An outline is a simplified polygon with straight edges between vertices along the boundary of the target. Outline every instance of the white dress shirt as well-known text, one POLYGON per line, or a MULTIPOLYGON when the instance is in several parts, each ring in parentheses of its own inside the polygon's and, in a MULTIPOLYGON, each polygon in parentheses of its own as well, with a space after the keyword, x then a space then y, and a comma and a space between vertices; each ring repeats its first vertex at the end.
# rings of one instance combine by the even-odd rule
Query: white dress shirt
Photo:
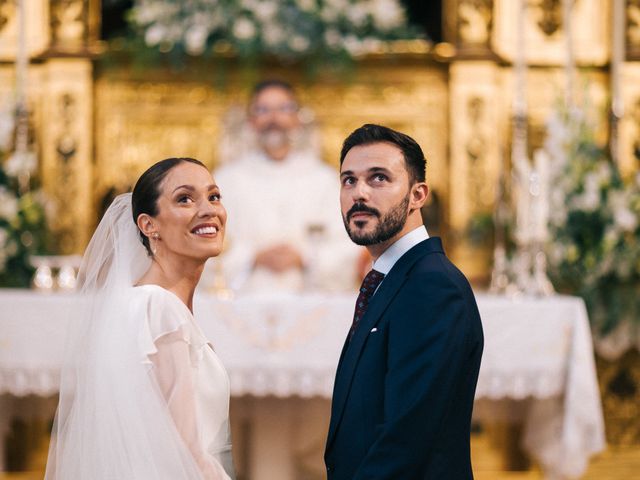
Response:
POLYGON ((387 275, 398 260, 413 247, 419 243, 429 238, 429 236, 425 226, 421 225, 400 238, 384 251, 373 264, 373 269, 383 274, 387 275))

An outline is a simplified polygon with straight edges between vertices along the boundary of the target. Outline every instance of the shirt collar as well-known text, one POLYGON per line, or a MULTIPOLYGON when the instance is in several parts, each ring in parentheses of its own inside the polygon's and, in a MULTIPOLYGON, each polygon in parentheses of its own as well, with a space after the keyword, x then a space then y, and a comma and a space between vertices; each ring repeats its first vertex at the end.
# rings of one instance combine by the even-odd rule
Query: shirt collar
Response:
POLYGON ((425 226, 421 225, 403 236, 386 249, 374 263, 373 265, 373 269, 386 275, 400 258, 415 245, 429 238, 429 236, 425 226))

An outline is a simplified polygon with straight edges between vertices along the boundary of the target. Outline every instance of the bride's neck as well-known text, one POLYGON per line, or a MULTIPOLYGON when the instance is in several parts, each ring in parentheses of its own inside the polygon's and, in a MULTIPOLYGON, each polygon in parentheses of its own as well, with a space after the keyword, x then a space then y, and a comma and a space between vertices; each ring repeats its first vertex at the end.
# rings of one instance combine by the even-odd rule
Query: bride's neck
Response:
POLYGON ((199 262, 187 261, 183 259, 177 259, 173 260, 161 258, 154 258, 150 267, 138 282, 139 285, 148 284, 154 284, 162 287, 170 291, 180 298, 191 311, 193 310, 193 298, 196 286, 201 276, 204 267, 204 263, 199 262))

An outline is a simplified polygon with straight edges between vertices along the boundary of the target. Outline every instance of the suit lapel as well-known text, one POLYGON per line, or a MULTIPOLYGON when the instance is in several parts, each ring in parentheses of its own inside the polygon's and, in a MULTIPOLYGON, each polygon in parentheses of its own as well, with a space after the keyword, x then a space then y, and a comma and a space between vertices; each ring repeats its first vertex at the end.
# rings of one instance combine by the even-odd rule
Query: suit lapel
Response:
POLYGON ((413 247, 398 260, 381 284, 378 290, 371 299, 367 311, 361 320, 351 341, 345 342, 338 366, 334 387, 331 420, 327 443, 327 449, 332 441, 341 418, 359 358, 371 330, 377 323, 386 309, 407 279, 407 275, 417 260, 426 254, 438 251, 442 252, 441 240, 437 237, 431 237, 413 247))

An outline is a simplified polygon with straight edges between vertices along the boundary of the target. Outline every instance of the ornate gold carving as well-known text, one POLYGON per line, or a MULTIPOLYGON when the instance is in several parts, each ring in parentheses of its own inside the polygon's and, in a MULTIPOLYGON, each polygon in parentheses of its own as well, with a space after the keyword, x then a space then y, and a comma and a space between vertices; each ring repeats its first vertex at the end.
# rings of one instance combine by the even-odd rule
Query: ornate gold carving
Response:
POLYGON ((482 122, 485 121, 485 110, 486 106, 483 98, 479 96, 471 96, 467 103, 467 114, 470 126, 470 134, 466 143, 465 148, 469 164, 468 169, 468 187, 469 203, 474 212, 484 212, 492 203, 493 199, 491 195, 493 188, 486 189, 492 186, 493 182, 487 180, 486 169, 486 141, 482 129, 482 122))
POLYGON ((635 157, 634 171, 636 172, 640 171, 640 98, 635 102, 631 112, 632 118, 635 125, 635 129, 636 133, 632 148, 634 159, 635 157))
MULTIPOLYGON (((562 0, 539 0, 537 5, 539 12, 539 17, 537 24, 541 31, 548 36, 552 36, 562 28, 563 17, 562 0)), ((573 0, 574 5, 578 0, 573 0)))
POLYGON ((14 4, 13 0, 0 0, 0 32, 4 28, 15 11, 14 4))
POLYGON ((637 420, 640 416, 640 353, 636 350, 631 350, 615 361, 607 361, 597 357, 597 363, 598 377, 603 398, 603 411, 605 419, 607 438, 607 443, 615 445, 640 445, 640 424, 637 420))
POLYGON ((493 0, 461 0, 458 6, 458 33, 459 43, 463 45, 488 46, 490 39, 492 23, 492 18, 493 0))
POLYGON ((627 23, 626 27, 627 29, 626 34, 628 55, 629 59, 640 59, 640 0, 627 0, 626 11, 627 23))
POLYGON ((77 224, 75 216, 65 209, 66 202, 78 198, 76 175, 75 175, 77 167, 74 158, 77 152, 77 141, 73 134, 73 124, 76 118, 76 100, 71 92, 67 92, 59 95, 56 109, 60 119, 60 131, 55 142, 57 155, 55 166, 55 176, 57 180, 53 185, 53 191, 56 201, 56 210, 55 221, 52 221, 50 226, 56 238, 60 251, 66 253, 76 251, 77 224))
POLYGON ((51 3, 51 23, 53 43, 60 46, 80 46, 86 41, 87 1, 83 0, 53 0, 51 3))
POLYGON ((540 14, 537 24, 541 31, 548 36, 551 36, 561 29, 562 25, 562 4, 561 0, 539 0, 538 7, 540 14))
MULTIPOLYGON (((169 156, 194 156, 212 168, 218 164, 218 151, 225 114, 233 106, 244 108, 249 85, 242 82, 239 71, 232 71, 225 89, 216 88, 209 82, 175 77, 170 81, 133 81, 115 72, 99 76, 96 85, 96 182, 94 193, 98 202, 111 188, 120 191, 128 189, 142 171, 156 161, 169 156)), ((330 164, 337 165, 342 142, 348 133, 365 123, 378 122, 403 131, 414 137, 422 146, 428 159, 428 178, 433 190, 437 190, 443 199, 448 198, 447 163, 447 87, 446 72, 436 64, 426 65, 422 61, 412 64, 394 63, 393 68, 375 63, 360 65, 351 82, 336 82, 332 79, 303 84, 300 73, 275 69, 264 75, 287 78, 296 86, 303 105, 313 111, 320 130, 322 156, 330 164)), ((163 72, 148 72, 145 78, 163 78, 163 72)))

